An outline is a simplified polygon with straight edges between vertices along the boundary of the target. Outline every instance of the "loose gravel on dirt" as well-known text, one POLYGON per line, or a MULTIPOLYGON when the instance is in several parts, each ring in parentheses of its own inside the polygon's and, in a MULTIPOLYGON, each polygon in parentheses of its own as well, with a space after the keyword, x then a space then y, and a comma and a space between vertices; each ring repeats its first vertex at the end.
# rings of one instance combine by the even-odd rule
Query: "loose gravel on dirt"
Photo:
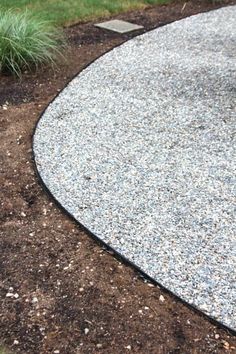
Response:
POLYGON ((234 86, 235 62, 235 37, 236 5, 185 19, 155 30, 133 39, 100 58, 77 76, 47 109, 38 124, 34 138, 34 150, 37 167, 43 181, 60 204, 90 231, 161 284, 180 297, 232 329, 236 329, 235 306, 236 291, 235 266, 235 183, 236 168, 234 86))

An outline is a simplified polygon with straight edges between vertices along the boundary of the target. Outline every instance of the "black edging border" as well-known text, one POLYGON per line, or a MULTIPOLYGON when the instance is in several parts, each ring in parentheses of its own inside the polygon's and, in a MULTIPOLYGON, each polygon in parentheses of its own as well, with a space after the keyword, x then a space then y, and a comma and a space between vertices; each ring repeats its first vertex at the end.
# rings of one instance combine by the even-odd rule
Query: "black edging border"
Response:
POLYGON ((52 200, 57 207, 77 225, 81 229, 100 246, 106 251, 111 254, 119 261, 128 266, 132 268, 138 273, 139 278, 144 279, 149 282, 156 286, 176 300, 180 302, 188 308, 208 321, 219 328, 224 330, 230 334, 236 337, 236 330, 227 326, 209 315, 205 313, 192 304, 189 303, 165 287, 160 283, 146 273, 138 266, 121 254, 118 251, 94 234, 87 228, 76 219, 68 210, 64 208, 51 192, 42 178, 38 170, 34 150, 34 137, 39 123, 42 117, 48 108, 69 85, 74 79, 92 64, 108 53, 112 51, 112 50, 121 46, 125 43, 134 38, 137 37, 161 27, 168 25, 171 23, 177 22, 193 16, 196 16, 200 14, 218 10, 221 8, 230 6, 232 5, 226 5, 192 15, 184 17, 180 19, 163 24, 145 31, 141 33, 134 34, 131 38, 123 40, 120 44, 116 45, 87 64, 72 77, 66 84, 47 105, 43 111, 40 114, 32 133, 31 138, 32 156, 33 168, 37 179, 43 190, 47 194, 48 198, 52 200))

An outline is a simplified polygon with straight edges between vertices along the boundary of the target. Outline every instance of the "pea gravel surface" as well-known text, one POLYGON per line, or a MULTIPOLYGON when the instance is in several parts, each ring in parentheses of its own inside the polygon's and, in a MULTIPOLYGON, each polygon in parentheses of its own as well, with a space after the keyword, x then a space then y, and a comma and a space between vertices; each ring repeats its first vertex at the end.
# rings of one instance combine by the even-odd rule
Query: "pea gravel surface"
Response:
POLYGON ((236 279, 235 275, 236 255, 235 233, 236 229, 236 138, 235 83, 236 5, 187 18, 154 30, 129 41, 100 58, 85 69, 71 82, 47 108, 38 123, 33 140, 33 147, 37 169, 44 183, 59 203, 82 224, 95 235, 166 288, 195 307, 232 329, 236 330, 236 279))

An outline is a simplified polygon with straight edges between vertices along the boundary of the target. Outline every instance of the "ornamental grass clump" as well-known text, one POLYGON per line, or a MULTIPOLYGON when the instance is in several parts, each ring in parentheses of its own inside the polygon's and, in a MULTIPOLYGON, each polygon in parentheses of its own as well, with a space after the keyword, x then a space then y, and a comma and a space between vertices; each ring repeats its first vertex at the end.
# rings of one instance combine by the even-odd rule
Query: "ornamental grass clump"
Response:
POLYGON ((53 26, 48 22, 42 20, 32 15, 27 11, 20 13, 15 13, 11 10, 7 11, 0 11, 0 71, 6 71, 20 76, 23 70, 35 68, 42 64, 54 64, 61 51, 61 46, 64 45, 64 39, 61 31, 53 26))

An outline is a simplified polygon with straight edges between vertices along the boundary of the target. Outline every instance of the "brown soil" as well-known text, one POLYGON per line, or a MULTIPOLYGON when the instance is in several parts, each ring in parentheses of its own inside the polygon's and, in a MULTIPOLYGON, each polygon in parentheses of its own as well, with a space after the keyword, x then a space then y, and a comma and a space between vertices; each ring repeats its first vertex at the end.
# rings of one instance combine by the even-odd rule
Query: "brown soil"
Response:
MULTIPOLYGON (((0 160, 1 164, 0 177, 1 219, 0 256, 0 342, 15 353, 41 354, 50 353, 70 354, 77 353, 151 353, 160 354, 215 353, 236 352, 236 338, 228 331, 212 323, 204 316, 183 304, 173 296, 144 279, 131 267, 123 263, 102 247, 59 210, 44 192, 36 177, 32 160, 31 141, 33 130, 41 112, 55 95, 79 71, 90 62, 113 47, 141 32, 128 35, 120 35, 97 29, 90 22, 71 27, 65 30, 70 42, 67 54, 67 63, 63 63, 54 71, 49 69, 34 73, 25 73, 21 81, 9 76, 0 76, 0 115, 1 143, 0 160)), ((131 12, 117 17, 145 25, 145 30, 168 23, 174 20, 216 7, 211 1, 188 1, 183 9, 184 1, 179 1, 172 5, 148 8, 142 11, 131 12)), ((222 1, 223 4, 235 4, 235 1, 222 1)))

